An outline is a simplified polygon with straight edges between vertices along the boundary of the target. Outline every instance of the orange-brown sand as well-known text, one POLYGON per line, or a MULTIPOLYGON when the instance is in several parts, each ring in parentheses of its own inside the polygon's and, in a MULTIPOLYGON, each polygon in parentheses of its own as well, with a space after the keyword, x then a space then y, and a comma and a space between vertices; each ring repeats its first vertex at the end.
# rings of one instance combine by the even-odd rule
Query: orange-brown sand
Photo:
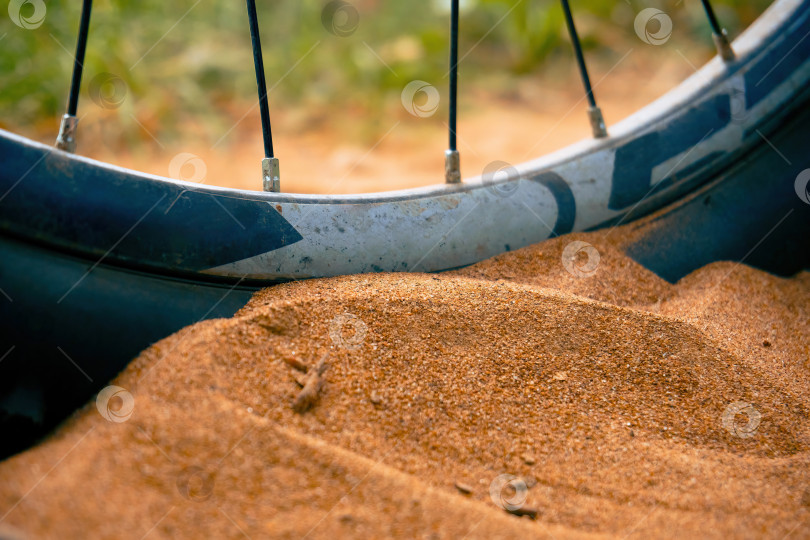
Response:
MULTIPOLYGON (((626 257, 621 249, 632 229, 565 236, 445 274, 374 274, 292 283, 264 289, 232 319, 206 321, 185 329, 145 350, 113 383, 131 393, 135 404, 127 421, 110 422, 90 402, 42 444, 0 464, 0 525, 24 538, 670 538, 810 538, 810 273, 784 280, 736 263, 712 263, 672 286, 626 257), (602 258, 592 277, 575 277, 561 263, 563 248, 574 239, 592 243, 602 258), (305 377, 294 365, 314 366, 323 358, 327 366, 317 400, 306 413, 292 410, 305 377), (504 506, 531 516, 512 516, 504 506)), ((102 409, 125 417, 120 396, 102 409)))

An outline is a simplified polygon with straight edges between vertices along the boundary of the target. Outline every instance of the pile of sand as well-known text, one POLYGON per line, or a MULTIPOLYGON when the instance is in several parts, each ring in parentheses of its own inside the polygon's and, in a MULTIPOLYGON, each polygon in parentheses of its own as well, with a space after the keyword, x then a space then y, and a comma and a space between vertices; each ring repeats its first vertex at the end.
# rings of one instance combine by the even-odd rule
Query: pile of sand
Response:
MULTIPOLYGON (((93 402, 77 413, 45 443, 0 464, 0 525, 23 530, 22 537, 45 537, 362 538, 667 537, 810 537, 810 273, 784 280, 735 263, 713 263, 672 286, 625 257, 617 240, 595 233, 566 236, 446 274, 375 274, 292 283, 263 290, 232 319, 208 321, 189 327, 147 349, 113 383, 133 395, 131 415, 124 422, 107 421, 93 402), (297 362, 313 366, 323 358, 328 367, 318 403, 301 415, 291 405, 301 390, 297 362), (574 239, 591 243, 600 252, 600 263, 592 277, 575 277, 561 263, 563 248, 574 239)), ((130 404, 124 392, 101 408, 113 419, 124 420, 130 404)))

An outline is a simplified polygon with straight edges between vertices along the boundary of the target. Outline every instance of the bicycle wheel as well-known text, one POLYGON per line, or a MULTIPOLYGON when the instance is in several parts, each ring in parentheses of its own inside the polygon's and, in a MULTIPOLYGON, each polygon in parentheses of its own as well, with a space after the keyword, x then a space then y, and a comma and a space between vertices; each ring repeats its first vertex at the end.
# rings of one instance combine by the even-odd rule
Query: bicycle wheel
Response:
MULTIPOLYGON (((612 128, 610 137, 583 141, 566 149, 505 171, 506 179, 475 177, 461 183, 379 194, 324 196, 252 192, 204 186, 138 173, 64 152, 0 130, 0 253, 0 285, 13 302, 2 302, 3 329, 1 353, 11 350, 0 366, 0 393, 6 401, 21 387, 38 389, 42 418, 53 418, 50 403, 68 410, 148 344, 199 319, 232 315, 257 287, 286 280, 380 271, 437 271, 460 267, 558 235, 631 221, 678 201, 690 201, 712 189, 736 195, 719 197, 728 203, 717 216, 741 214, 759 224, 787 205, 801 204, 792 193, 795 164, 788 174, 769 151, 770 140, 781 140, 783 156, 789 163, 809 165, 799 142, 810 132, 806 119, 807 88, 810 77, 810 4, 797 0, 779 0, 733 44, 737 59, 728 63, 717 57, 673 91, 612 128), (771 210, 753 212, 738 203, 756 187, 756 199, 770 201, 771 210), (750 171, 783 175, 778 182, 762 182, 750 171), (81 374, 71 365, 78 356, 81 374)), ((718 256, 721 236, 711 232, 700 257, 684 241, 678 251, 658 246, 677 223, 665 213, 657 220, 670 226, 654 230, 629 251, 665 276, 676 280, 693 262, 718 256)), ((748 238, 739 238, 734 253, 751 244, 748 238)), ((684 202, 673 217, 697 207, 684 202)), ((789 219, 806 219, 805 207, 789 219)))

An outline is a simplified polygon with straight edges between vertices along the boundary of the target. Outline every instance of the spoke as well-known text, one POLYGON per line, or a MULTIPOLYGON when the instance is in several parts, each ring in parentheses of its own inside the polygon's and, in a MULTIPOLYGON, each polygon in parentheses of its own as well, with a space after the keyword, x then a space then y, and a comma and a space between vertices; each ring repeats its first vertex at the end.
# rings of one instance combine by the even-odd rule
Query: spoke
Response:
POLYGON ((574 49, 581 77, 589 104, 588 113, 594 137, 598 138, 607 137, 607 132, 601 110, 597 105, 588 73, 579 37, 577 33, 570 7, 568 0, 561 0, 568 30, 574 49))
POLYGON ((265 158, 262 161, 262 166, 263 190, 276 192, 280 191, 279 161, 274 155, 266 83, 261 46, 255 0, 246 0, 250 30, 259 99, 265 158))
POLYGON ((728 40, 728 36, 726 30, 720 26, 719 22, 709 0, 701 0, 712 29, 713 37, 718 53, 724 61, 729 62, 735 60, 735 55, 728 40))
POLYGON ((76 117, 87 41, 92 4, 92 0, 84 0, 83 2, 72 75, 66 113, 63 117, 56 143, 57 148, 71 153, 75 151, 76 141, 76 132, 78 121, 76 117))
POLYGON ((445 153, 445 175, 447 183, 457 183, 461 182, 460 169, 460 160, 457 148, 457 102, 458 34, 459 0, 451 0, 450 40, 450 67, 449 90, 449 146, 445 153))

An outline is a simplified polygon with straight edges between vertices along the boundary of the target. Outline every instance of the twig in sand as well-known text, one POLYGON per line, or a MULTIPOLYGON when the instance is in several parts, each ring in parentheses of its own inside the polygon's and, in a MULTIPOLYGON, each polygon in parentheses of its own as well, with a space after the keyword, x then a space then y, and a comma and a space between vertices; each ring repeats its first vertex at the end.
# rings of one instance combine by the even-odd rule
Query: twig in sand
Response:
POLYGON ((324 356, 313 369, 308 371, 303 388, 293 402, 293 408, 296 412, 301 413, 306 412, 318 401, 319 393, 325 381, 325 377, 321 377, 328 367, 325 361, 327 356, 324 356))
POLYGON ((292 356, 282 355, 282 360, 291 367, 302 373, 307 373, 308 369, 307 365, 303 363, 303 362, 292 356))

